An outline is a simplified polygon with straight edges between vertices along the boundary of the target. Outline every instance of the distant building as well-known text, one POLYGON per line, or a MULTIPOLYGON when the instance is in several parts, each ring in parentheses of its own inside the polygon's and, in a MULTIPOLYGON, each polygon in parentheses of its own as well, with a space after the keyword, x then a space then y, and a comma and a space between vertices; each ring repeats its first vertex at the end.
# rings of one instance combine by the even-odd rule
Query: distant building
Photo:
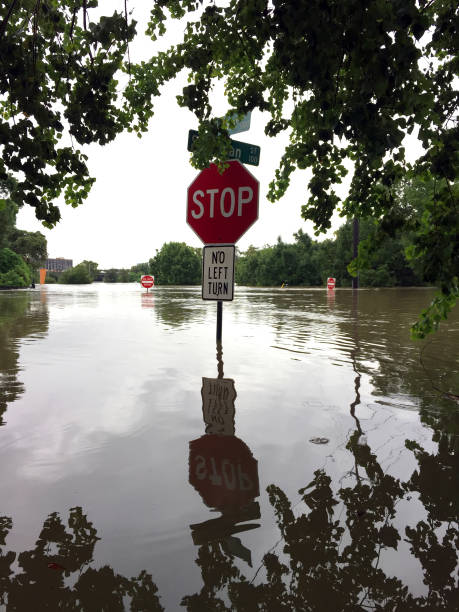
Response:
POLYGON ((45 266, 47 271, 60 272, 73 267, 73 260, 59 257, 60 258, 50 258, 46 260, 45 266))

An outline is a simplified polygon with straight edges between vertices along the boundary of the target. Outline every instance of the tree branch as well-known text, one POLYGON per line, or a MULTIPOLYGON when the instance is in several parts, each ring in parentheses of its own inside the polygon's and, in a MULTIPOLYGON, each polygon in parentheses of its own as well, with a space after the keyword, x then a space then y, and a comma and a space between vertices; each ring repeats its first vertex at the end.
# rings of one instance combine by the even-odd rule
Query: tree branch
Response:
POLYGON ((0 26, 0 36, 2 36, 5 34, 7 25, 10 17, 13 11, 16 4, 17 0, 12 0, 12 1, 7 14, 3 20, 0 26))

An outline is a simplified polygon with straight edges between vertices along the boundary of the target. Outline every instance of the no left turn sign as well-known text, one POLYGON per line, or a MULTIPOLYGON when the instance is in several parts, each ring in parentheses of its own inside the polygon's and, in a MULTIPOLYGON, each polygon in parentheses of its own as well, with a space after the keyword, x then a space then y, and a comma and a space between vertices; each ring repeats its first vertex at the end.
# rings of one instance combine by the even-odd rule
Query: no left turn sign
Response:
POLYGON ((202 298, 205 300, 214 300, 229 301, 233 300, 234 290, 234 275, 235 245, 212 245, 203 248, 202 298))

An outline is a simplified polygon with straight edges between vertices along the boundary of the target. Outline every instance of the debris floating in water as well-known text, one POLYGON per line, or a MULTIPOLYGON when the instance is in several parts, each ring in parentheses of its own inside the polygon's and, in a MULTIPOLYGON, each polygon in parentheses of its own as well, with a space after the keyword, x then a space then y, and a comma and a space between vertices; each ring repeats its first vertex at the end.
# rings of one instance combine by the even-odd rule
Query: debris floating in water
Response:
POLYGON ((309 440, 309 441, 315 444, 327 444, 329 441, 329 439, 325 437, 314 437, 309 440))

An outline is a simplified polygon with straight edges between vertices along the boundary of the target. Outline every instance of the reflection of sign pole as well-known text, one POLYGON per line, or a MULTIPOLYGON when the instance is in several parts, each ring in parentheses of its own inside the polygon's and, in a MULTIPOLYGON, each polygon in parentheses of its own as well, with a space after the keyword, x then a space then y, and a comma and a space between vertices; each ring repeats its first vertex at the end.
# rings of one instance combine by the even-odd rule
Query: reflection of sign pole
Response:
POLYGON ((218 518, 205 521, 201 523, 190 525, 193 541, 195 545, 202 545, 214 541, 219 541, 226 552, 238 557, 247 562, 250 567, 252 567, 251 553, 249 549, 244 546, 239 538, 234 537, 235 534, 241 533, 258 528, 260 525, 257 523, 248 523, 245 521, 252 521, 261 518, 259 503, 255 501, 248 505, 234 512, 224 513, 218 518))
POLYGON ((217 365, 218 377, 219 379, 224 377, 224 373, 223 369, 224 365, 222 358, 223 354, 223 351, 221 342, 217 341, 217 354, 216 352, 217 360, 217 365))

